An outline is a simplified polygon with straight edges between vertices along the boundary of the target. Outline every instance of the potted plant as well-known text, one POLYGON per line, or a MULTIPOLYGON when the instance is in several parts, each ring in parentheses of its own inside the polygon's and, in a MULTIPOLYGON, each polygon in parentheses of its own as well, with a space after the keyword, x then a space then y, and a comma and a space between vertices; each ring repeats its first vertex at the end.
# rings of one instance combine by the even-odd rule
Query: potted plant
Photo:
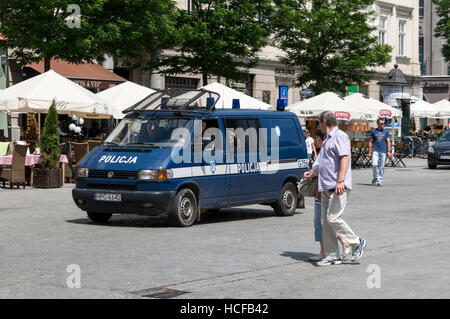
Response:
POLYGON ((34 153, 36 145, 36 144, 39 140, 39 130, 35 114, 33 113, 27 113, 27 128, 24 134, 24 138, 27 143, 30 144, 30 153, 34 153))
POLYGON ((59 166, 60 151, 58 127, 58 115, 56 109, 56 102, 53 101, 49 109, 44 125, 40 141, 40 150, 41 156, 40 161, 40 165, 34 169, 34 187, 43 188, 56 188, 62 186, 62 170, 59 166))

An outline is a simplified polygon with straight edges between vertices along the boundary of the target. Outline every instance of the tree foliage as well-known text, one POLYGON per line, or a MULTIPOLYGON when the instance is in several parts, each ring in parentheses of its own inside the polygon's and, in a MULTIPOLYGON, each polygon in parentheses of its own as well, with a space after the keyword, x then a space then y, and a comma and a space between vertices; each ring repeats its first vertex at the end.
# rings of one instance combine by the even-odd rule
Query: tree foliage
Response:
POLYGON ((391 47, 387 45, 379 45, 377 36, 372 33, 377 29, 373 23, 374 12, 369 10, 374 0, 280 0, 276 0, 277 9, 274 21, 275 31, 275 43, 287 54, 281 60, 284 64, 300 68, 300 73, 296 80, 296 86, 309 86, 313 88, 315 93, 319 94, 326 91, 344 92, 346 86, 355 83, 361 84, 370 80, 372 76, 369 68, 387 64, 390 60, 391 47))
POLYGON ((445 42, 442 48, 442 53, 446 61, 450 61, 450 0, 432 0, 435 5, 435 9, 440 18, 437 24, 435 31, 435 36, 443 38, 445 42))
POLYGON ((12 49, 15 56, 22 64, 44 60, 46 72, 49 68, 50 59, 60 59, 74 63, 90 62, 95 59, 101 59, 102 54, 107 52, 125 58, 137 59, 143 52, 153 52, 161 48, 173 46, 173 40, 175 9, 172 0, 22 0, 1 0, 0 5, 0 32, 8 38, 3 45, 12 49))
POLYGON ((270 33, 269 18, 273 8, 270 0, 255 0, 251 1, 231 0, 192 0, 192 10, 188 11, 181 8, 178 12, 177 27, 179 31, 177 51, 178 55, 164 59, 160 64, 168 66, 166 73, 172 74, 181 73, 202 73, 205 85, 208 75, 223 76, 227 78, 236 80, 243 79, 248 73, 248 69, 257 63, 259 50, 267 44, 270 33))
POLYGON ((60 155, 60 147, 59 142, 60 142, 58 130, 58 124, 59 124, 55 101, 53 101, 48 111, 48 113, 45 119, 42 133, 41 137, 40 146, 41 157, 40 161, 43 168, 57 168, 58 166, 60 155))

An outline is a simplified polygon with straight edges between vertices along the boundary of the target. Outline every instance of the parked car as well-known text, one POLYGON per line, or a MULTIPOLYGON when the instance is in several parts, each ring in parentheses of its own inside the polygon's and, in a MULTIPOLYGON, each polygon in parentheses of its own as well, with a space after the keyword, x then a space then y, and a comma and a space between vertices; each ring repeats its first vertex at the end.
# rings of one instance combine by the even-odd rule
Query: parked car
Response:
POLYGON ((428 151, 428 167, 431 169, 435 169, 439 165, 450 165, 450 130, 446 130, 441 136, 438 140, 429 146, 428 151))

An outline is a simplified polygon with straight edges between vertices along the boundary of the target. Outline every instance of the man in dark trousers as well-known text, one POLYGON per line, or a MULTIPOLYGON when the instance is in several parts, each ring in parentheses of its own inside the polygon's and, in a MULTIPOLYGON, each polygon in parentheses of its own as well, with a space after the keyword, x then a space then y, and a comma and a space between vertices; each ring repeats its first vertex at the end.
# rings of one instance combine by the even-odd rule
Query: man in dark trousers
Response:
POLYGON ((381 187, 383 185, 384 177, 384 168, 386 160, 386 155, 391 158, 391 144, 389 132, 384 128, 385 123, 384 119, 381 118, 377 120, 377 128, 372 130, 370 136, 369 149, 368 153, 368 157, 372 159, 373 177, 372 184, 374 184, 381 187))

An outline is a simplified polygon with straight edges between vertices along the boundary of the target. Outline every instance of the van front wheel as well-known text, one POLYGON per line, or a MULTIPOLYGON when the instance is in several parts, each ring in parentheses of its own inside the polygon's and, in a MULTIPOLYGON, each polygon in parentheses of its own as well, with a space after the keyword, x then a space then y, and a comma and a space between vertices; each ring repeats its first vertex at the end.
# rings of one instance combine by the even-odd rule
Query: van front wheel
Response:
POLYGON ((197 201, 194 193, 189 189, 186 188, 181 190, 176 194, 171 211, 170 215, 169 215, 172 225, 181 227, 185 227, 192 226, 195 220, 197 212, 197 201))
POLYGON ((297 205, 298 197, 296 186, 292 182, 288 182, 284 184, 281 190, 280 196, 277 202, 272 205, 276 214, 280 216, 287 216, 292 215, 295 211, 297 205))

